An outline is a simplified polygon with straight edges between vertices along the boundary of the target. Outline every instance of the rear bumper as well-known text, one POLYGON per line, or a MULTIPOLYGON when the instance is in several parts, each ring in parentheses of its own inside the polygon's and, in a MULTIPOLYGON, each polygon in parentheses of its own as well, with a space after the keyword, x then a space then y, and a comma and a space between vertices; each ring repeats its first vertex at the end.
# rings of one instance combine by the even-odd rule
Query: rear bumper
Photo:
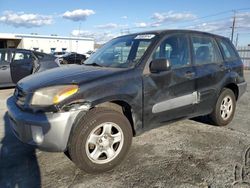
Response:
POLYGON ((65 151, 68 141, 71 129, 76 118, 80 111, 65 112, 59 113, 35 113, 27 112, 23 111, 17 107, 12 96, 7 101, 8 113, 10 125, 13 131, 17 138, 23 142, 28 144, 33 145, 42 150, 49 151, 65 151))
POLYGON ((241 82, 243 83, 237 84, 239 92, 238 95, 238 99, 246 92, 247 84, 246 82, 241 82))

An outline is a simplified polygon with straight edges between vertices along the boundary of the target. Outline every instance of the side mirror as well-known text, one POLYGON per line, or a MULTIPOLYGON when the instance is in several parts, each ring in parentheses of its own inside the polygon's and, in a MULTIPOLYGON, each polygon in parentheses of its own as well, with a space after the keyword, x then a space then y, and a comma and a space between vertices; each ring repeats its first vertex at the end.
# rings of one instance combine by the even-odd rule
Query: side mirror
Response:
POLYGON ((169 60, 167 59, 157 59, 153 60, 150 64, 150 71, 153 73, 157 73, 165 71, 169 71, 171 68, 171 64, 169 60))

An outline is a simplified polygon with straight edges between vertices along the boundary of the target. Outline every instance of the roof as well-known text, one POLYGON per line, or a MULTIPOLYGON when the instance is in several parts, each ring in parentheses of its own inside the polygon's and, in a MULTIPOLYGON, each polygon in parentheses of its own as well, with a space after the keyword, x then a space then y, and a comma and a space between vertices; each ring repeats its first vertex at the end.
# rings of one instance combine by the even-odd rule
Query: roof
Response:
POLYGON ((128 36, 131 35, 149 34, 156 34, 161 35, 175 33, 186 33, 193 34, 191 33, 196 34, 202 34, 215 37, 224 38, 228 38, 223 36, 222 36, 206 32, 193 30, 176 29, 167 29, 165 30, 152 30, 140 32, 135 33, 131 34, 128 34, 128 36))

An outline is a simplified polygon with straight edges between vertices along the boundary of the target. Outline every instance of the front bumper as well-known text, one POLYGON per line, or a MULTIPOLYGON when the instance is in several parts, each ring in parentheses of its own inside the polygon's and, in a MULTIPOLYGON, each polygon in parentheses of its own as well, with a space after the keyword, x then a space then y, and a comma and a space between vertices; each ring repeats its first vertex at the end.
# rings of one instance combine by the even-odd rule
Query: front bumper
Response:
POLYGON ((65 151, 67 146, 68 141, 71 129, 76 118, 80 111, 76 111, 52 113, 34 113, 22 111, 15 103, 14 98, 10 97, 7 101, 8 113, 10 125, 14 133, 18 139, 25 143, 33 145, 42 150, 49 151, 65 151))
POLYGON ((243 83, 237 84, 239 92, 238 94, 238 98, 239 98, 246 92, 247 84, 246 82, 241 82, 243 83))

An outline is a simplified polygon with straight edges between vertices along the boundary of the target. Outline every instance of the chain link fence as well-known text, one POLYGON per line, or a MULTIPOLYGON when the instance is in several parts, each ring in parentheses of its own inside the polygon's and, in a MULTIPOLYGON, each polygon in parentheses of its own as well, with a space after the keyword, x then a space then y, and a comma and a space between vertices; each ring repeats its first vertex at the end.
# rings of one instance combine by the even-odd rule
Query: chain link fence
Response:
POLYGON ((244 68, 248 70, 250 70, 250 46, 240 46, 242 47, 237 47, 237 50, 244 64, 244 68))

